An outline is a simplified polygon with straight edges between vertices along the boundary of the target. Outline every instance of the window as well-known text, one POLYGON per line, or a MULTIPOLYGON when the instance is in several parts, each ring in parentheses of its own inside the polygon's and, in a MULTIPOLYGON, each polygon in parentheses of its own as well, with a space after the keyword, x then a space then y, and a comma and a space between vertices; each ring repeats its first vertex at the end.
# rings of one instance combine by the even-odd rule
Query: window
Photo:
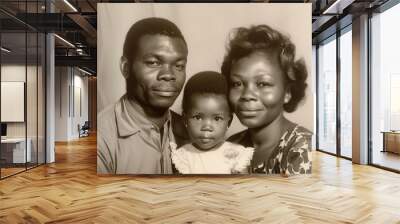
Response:
MULTIPOLYGON (((400 155, 387 150, 385 146, 384 132, 400 131, 400 66, 398 54, 400 51, 400 32, 396 28, 400 19, 400 3, 391 8, 379 14, 374 14, 371 20, 371 76, 370 119, 371 123, 370 128, 372 145, 371 152, 372 164, 378 165, 397 170, 400 170, 400 155)), ((395 140, 396 144, 394 148, 400 149, 400 141, 395 140)), ((397 137, 393 139, 400 139, 400 132, 397 137)), ((389 144, 394 142, 385 142, 389 144)))
POLYGON ((336 154, 336 84, 336 35, 330 38, 318 48, 318 87, 318 100, 317 104, 318 116, 317 123, 318 121, 318 149, 324 151, 336 154))
POLYGON ((318 66, 318 73, 317 84, 318 88, 317 105, 318 115, 317 119, 318 127, 318 133, 317 146, 319 150, 337 155, 343 157, 348 158, 352 158, 352 66, 352 26, 350 25, 336 33, 341 36, 334 35, 319 44, 317 60, 318 66))
POLYGON ((351 25, 342 31, 340 38, 340 155, 345 157, 352 158, 352 38, 351 25))

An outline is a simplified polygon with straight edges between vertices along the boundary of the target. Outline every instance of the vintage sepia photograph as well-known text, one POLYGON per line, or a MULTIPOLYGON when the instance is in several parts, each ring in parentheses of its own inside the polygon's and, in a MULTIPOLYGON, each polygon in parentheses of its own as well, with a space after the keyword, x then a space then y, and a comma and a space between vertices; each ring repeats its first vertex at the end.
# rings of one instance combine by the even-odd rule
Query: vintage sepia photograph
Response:
POLYGON ((192 174, 277 174, 285 176, 312 173, 312 141, 314 130, 314 78, 311 71, 311 4, 269 4, 265 3, 195 4, 191 3, 169 4, 146 3, 140 4, 120 4, 102 3, 97 6, 98 11, 97 118, 98 122, 97 139, 97 174, 167 174, 171 175, 192 174))

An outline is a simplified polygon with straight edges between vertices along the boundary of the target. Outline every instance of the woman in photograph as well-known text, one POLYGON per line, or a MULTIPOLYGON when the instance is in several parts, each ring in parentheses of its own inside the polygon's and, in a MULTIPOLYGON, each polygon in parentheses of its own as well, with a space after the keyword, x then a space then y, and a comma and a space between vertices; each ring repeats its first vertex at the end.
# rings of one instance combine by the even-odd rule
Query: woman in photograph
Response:
POLYGON ((286 176, 296 174, 311 174, 311 132, 305 128, 285 118, 284 112, 293 112, 305 95, 307 71, 304 61, 295 59, 295 46, 288 37, 266 25, 258 25, 247 28, 241 27, 236 29, 228 43, 227 51, 221 69, 229 83, 229 101, 235 113, 241 122, 247 129, 230 137, 228 141, 238 143, 246 147, 254 147, 255 151, 249 169, 249 173, 281 174, 286 176))

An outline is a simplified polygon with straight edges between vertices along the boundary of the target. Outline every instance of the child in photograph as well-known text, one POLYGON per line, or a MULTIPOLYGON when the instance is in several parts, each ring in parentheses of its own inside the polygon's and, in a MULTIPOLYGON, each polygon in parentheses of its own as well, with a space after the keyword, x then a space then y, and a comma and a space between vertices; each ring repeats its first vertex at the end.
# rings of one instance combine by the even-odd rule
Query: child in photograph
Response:
POLYGON ((293 112, 305 95, 307 71, 304 61, 295 59, 295 46, 288 37, 266 25, 259 25, 247 28, 243 27, 237 29, 229 43, 222 67, 222 72, 229 81, 229 98, 232 108, 239 119, 248 129, 229 138, 229 140, 247 147, 254 147, 255 151, 251 162, 250 173, 278 174, 287 175, 311 173, 311 132, 305 128, 285 118, 284 112, 293 112))
POLYGON ((185 145, 177 149, 175 144, 171 143, 171 155, 172 161, 179 173, 186 174, 223 174, 242 173, 246 172, 254 150, 252 147, 246 147, 233 143, 225 141, 225 135, 230 123, 232 120, 232 113, 227 99, 228 89, 226 80, 224 76, 216 72, 207 71, 198 73, 191 77, 185 86, 182 104, 184 121, 186 127, 190 138, 191 143, 185 145))

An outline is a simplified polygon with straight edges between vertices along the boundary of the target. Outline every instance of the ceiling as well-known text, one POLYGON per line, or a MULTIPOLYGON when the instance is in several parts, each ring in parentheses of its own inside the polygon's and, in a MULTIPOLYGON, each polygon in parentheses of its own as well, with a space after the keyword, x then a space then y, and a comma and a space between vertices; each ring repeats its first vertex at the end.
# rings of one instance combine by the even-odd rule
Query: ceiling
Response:
MULTIPOLYGON (((59 36, 55 40, 56 65, 65 66, 79 66, 95 73, 96 69, 97 47, 97 3, 108 2, 116 3, 143 2, 183 2, 185 1, 173 0, 165 1, 161 0, 155 1, 147 0, 143 1, 135 0, 47 0, 47 8, 45 0, 1 0, 0 5, 0 22, 2 33, 2 46, 13 49, 14 57, 18 59, 18 55, 27 55, 34 54, 38 45, 40 50, 43 46, 34 39, 35 35, 28 35, 28 40, 25 40, 25 31, 54 32, 59 36), (48 13, 51 9, 54 13, 48 13), (25 49, 26 42, 28 47, 25 49)), ((315 43, 332 34, 337 28, 337 21, 341 20, 341 26, 346 26, 347 23, 351 23, 351 17, 367 10, 375 8, 389 0, 254 0, 250 2, 287 3, 312 3, 313 17, 312 16, 313 36, 313 42, 315 43)), ((229 1, 225 0, 201 0, 192 2, 249 2, 242 0, 233 0, 229 1)), ((11 54, 6 58, 13 58, 11 54)))

